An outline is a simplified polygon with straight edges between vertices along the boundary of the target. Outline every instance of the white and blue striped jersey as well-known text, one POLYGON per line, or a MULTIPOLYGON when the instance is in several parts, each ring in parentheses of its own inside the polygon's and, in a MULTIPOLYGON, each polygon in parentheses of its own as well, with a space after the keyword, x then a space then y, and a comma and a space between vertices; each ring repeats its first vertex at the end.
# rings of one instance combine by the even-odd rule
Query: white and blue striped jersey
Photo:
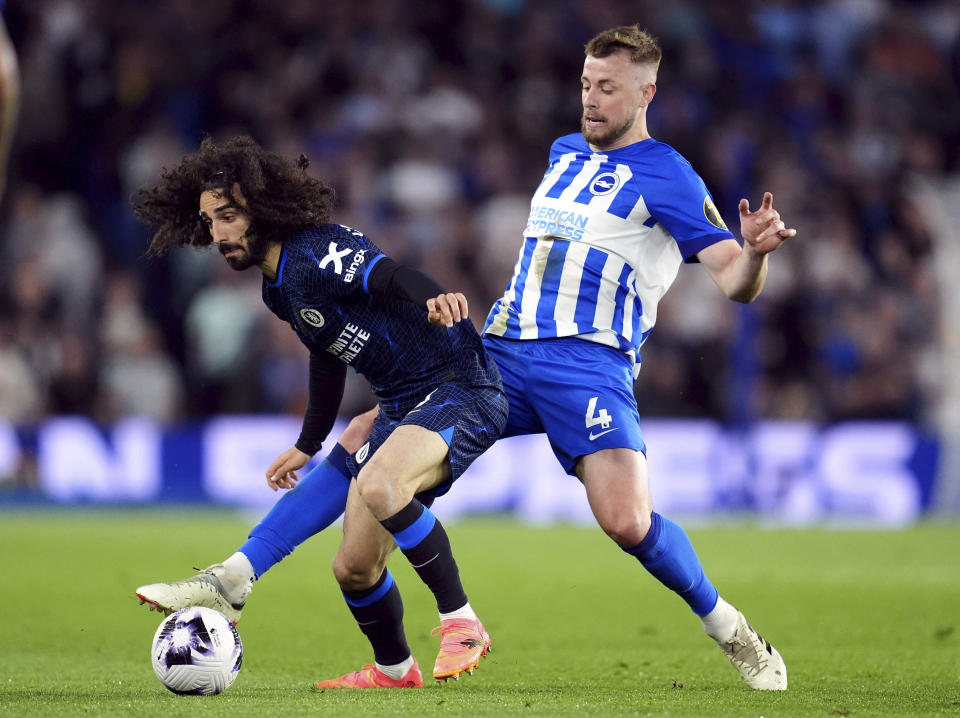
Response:
POLYGON ((534 195, 518 261, 504 295, 492 306, 483 333, 523 340, 576 336, 620 349, 639 366, 639 349, 656 322, 657 304, 675 278, 682 261, 695 261, 695 254, 713 243, 733 237, 722 221, 701 178, 678 152, 669 145, 650 139, 604 153, 593 152, 580 133, 560 137, 552 144, 547 172, 534 195))

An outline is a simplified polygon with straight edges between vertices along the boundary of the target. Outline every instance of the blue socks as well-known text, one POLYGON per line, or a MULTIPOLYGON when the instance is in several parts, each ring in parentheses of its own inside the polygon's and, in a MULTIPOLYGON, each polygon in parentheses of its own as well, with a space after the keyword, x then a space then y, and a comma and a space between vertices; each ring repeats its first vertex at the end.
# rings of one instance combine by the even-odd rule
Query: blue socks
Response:
POLYGON ((336 444, 325 459, 313 469, 280 499, 250 533, 248 539, 238 550, 248 558, 258 578, 274 565, 279 562, 305 540, 326 528, 344 512, 351 477, 346 465, 347 452, 340 444, 336 444))
POLYGON ((681 596, 698 616, 705 616, 717 605, 718 592, 706 576, 702 566, 686 533, 679 525, 654 512, 651 517, 651 528, 644 538, 638 545, 622 549, 637 558, 650 573, 664 585, 681 596))

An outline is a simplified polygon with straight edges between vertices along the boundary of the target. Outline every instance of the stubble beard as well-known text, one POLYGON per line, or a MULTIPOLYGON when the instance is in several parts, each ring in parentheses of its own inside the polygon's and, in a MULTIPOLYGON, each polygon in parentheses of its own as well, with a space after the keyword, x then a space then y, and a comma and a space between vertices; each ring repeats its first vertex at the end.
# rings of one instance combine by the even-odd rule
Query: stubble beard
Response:
POLYGON ((597 130, 588 128, 586 124, 586 116, 584 112, 581 118, 581 132, 586 141, 593 146, 602 149, 607 148, 614 144, 620 139, 627 134, 634 124, 634 117, 629 117, 617 127, 607 127, 605 124, 605 129, 597 130))
POLYGON ((266 239, 259 236, 251 230, 244 236, 248 239, 246 248, 241 244, 225 246, 221 245, 219 249, 222 254, 237 249, 241 252, 238 256, 224 257, 230 267, 237 271, 243 271, 260 264, 265 260, 269 244, 266 239))

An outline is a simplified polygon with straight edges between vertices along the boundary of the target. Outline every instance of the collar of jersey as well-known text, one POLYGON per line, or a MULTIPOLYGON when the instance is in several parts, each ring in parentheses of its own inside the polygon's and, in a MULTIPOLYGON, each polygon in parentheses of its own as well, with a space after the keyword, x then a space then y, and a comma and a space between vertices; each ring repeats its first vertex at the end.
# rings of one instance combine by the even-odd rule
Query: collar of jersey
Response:
POLYGON ((661 144, 652 137, 647 138, 616 149, 608 150, 593 150, 581 133, 572 133, 567 136, 575 151, 592 155, 615 156, 640 152, 646 152, 651 150, 657 145, 661 144))
POLYGON ((283 270, 286 258, 286 243, 283 243, 277 269, 277 275, 275 281, 271 282, 265 278, 267 286, 276 287, 282 284, 283 270))

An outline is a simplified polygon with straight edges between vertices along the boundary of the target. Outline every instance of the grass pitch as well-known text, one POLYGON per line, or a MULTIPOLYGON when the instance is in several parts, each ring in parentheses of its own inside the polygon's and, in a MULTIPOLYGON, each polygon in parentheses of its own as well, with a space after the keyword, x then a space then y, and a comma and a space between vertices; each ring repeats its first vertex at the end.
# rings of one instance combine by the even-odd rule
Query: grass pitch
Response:
MULTIPOLYGON (((747 690, 682 602, 659 585, 597 530, 567 527, 531 529, 506 521, 468 521, 448 527, 467 591, 493 637, 493 650, 473 676, 420 690, 311 692, 312 682, 357 669, 372 656, 336 589, 329 567, 340 534, 336 527, 309 542, 257 583, 239 628, 245 647, 244 664, 236 683, 220 697, 178 697, 166 691, 154 677, 149 658, 150 642, 161 616, 138 605, 132 591, 142 583, 183 578, 234 551, 254 522, 231 514, 187 509, 179 512, 0 512, 0 714, 24 716, 428 716, 808 716, 960 716, 960 525, 923 526, 898 532, 777 531, 752 528, 718 528, 689 531, 713 581, 781 651, 789 668, 790 690, 782 694, 747 690)), ((405 596, 408 638, 427 675, 439 643, 428 634, 437 621, 431 596, 398 554, 390 564, 405 596)))

